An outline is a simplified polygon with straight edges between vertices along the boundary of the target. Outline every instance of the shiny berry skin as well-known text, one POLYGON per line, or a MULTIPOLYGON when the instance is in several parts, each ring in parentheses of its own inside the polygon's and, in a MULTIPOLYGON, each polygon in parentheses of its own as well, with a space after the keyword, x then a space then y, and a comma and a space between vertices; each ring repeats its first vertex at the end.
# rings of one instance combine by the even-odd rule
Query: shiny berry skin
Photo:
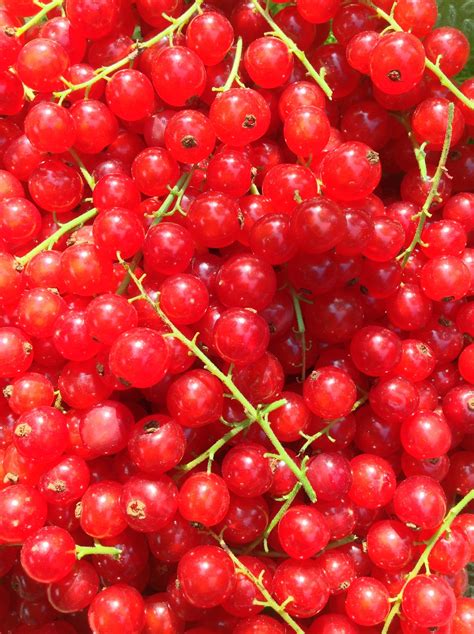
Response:
POLYGON ((195 16, 190 22, 186 30, 186 43, 187 47, 198 55, 206 66, 213 66, 222 61, 231 47, 234 37, 234 32, 231 24, 227 18, 220 13, 213 11, 206 11, 205 13, 195 16))
POLYGON ((304 202, 297 206, 292 217, 292 230, 298 245, 303 251, 311 253, 322 253, 328 251, 342 241, 346 234, 347 227, 343 212, 337 203, 318 197, 304 202))
POLYGON ((270 336, 268 326, 264 319, 259 315, 248 310, 237 308, 232 308, 223 312, 215 325, 214 336, 214 345, 218 353, 224 360, 237 365, 248 365, 261 357, 268 345, 270 336))
POLYGON ((234 586, 234 566, 231 560, 224 550, 216 546, 199 546, 187 552, 179 562, 177 574, 180 585, 186 598, 192 605, 203 608, 214 607, 224 602, 230 595, 234 586))
POLYGON ((446 512, 446 498, 443 490, 438 482, 427 476, 411 476, 402 481, 398 486, 395 492, 393 503, 395 512, 397 516, 402 522, 419 527, 423 529, 433 529, 440 524, 446 512))
POLYGON ((372 524, 367 534, 367 552, 372 562, 380 568, 390 571, 398 571, 403 569, 410 564, 415 553, 414 546, 414 542, 415 536, 412 530, 399 521, 393 520, 381 520, 372 524))
POLYGON ((83 183, 79 174, 76 170, 60 160, 54 159, 48 159, 41 163, 32 173, 28 181, 29 192, 34 203, 43 209, 47 211, 58 213, 62 213, 70 211, 80 203, 82 199, 83 189, 83 183))
POLYGON ((180 514, 187 520, 193 522, 197 522, 205 526, 214 526, 223 520, 229 508, 230 498, 228 489, 225 482, 221 477, 211 473, 199 472, 189 476, 180 488, 178 502, 180 514))
POLYGON ((47 377, 38 373, 29 372, 24 374, 5 389, 5 393, 8 399, 8 404, 14 413, 19 415, 27 412, 36 407, 52 405, 54 398, 54 389, 52 384, 47 377))
POLYGON ((106 86, 106 101, 113 114, 125 121, 133 121, 142 119, 152 113, 154 104, 154 92, 152 84, 148 78, 142 73, 133 69, 127 69, 116 72, 106 86))
POLYGON ((208 291, 204 283, 198 278, 192 275, 186 274, 171 276, 166 279, 161 286, 160 291, 160 305, 163 311, 166 315, 174 324, 179 326, 192 324, 200 320, 204 315, 208 307, 209 301, 209 296, 208 291))
POLYGON ((161 334, 148 328, 133 328, 121 334, 114 343, 110 351, 109 362, 112 373, 120 380, 135 387, 148 387, 156 383, 163 378, 167 371, 169 354, 167 345, 161 334))
POLYGON ((41 152, 60 153, 67 151, 74 143, 76 139, 76 129, 74 120, 71 114, 64 108, 55 104, 39 103, 33 108, 29 112, 25 120, 25 133, 31 143, 41 152))
POLYGON ((54 583, 66 576, 73 568, 76 560, 74 539, 66 530, 55 526, 46 526, 26 539, 21 549, 21 563, 23 568, 31 578, 42 583, 54 583))
POLYGON ((380 376, 386 372, 390 371, 400 360, 401 352, 401 344, 399 338, 392 332, 384 328, 373 326, 368 326, 361 329, 353 338, 350 346, 352 359, 358 369, 371 376, 380 376))
POLYGON ((94 598, 88 609, 88 621, 91 629, 99 634, 105 634, 114 630, 129 634, 137 634, 141 631, 144 624, 144 612, 145 606, 144 601, 141 595, 136 589, 129 585, 121 584, 114 584, 100 591, 94 598))
POLYGON ((280 604, 292 595, 293 599, 286 607, 287 612, 293 616, 303 618, 308 618, 315 615, 323 609, 329 597, 329 589, 323 572, 315 561, 310 559, 301 561, 291 559, 287 559, 276 568, 273 579, 273 596, 280 604))
POLYGON ((141 532, 150 532, 162 529, 171 522, 178 508, 178 491, 171 479, 165 474, 152 480, 148 480, 138 476, 130 478, 125 484, 121 493, 120 501, 122 512, 126 518, 129 525, 133 530, 141 532))
POLYGON ((348 591, 345 603, 345 609, 349 617, 356 623, 367 627, 376 625, 384 621, 389 611, 389 594, 383 583, 375 579, 367 577, 360 577, 353 581, 348 591))
POLYGON ((358 200, 366 197, 373 193, 380 181, 381 175, 381 165, 379 155, 366 144, 356 141, 351 141, 341 145, 326 155, 321 165, 321 178, 325 194, 336 201, 345 201, 358 200))
POLYGON ((226 455, 222 463, 222 476, 227 486, 231 492, 242 497, 255 497, 263 494, 269 490, 271 486, 273 477, 269 460, 265 456, 265 447, 259 445, 245 444, 242 443, 236 447, 232 448, 226 455))
POLYGON ((291 507, 283 516, 278 525, 278 536, 281 544, 285 552, 293 559, 308 559, 323 549, 329 543, 330 535, 330 530, 322 514, 311 506, 296 505, 291 507))
POLYGON ((194 253, 194 243, 193 238, 189 231, 180 225, 169 222, 164 222, 151 228, 146 235, 144 246, 145 270, 152 272, 150 273, 169 275, 184 272, 188 266, 194 253))
POLYGON ((403 422, 400 432, 401 441, 405 451, 418 460, 425 460, 437 458, 448 452, 451 446, 451 442, 452 438, 451 431, 444 417, 434 412, 419 410, 403 422))
POLYGON ((344 416, 349 414, 355 402, 357 394, 355 385, 350 376, 340 369, 328 366, 316 369, 305 381, 303 391, 305 402, 312 412, 321 418, 330 420, 344 416))
POLYGON ((417 408, 419 402, 419 398, 417 390, 413 383, 402 377, 395 377, 387 379, 380 379, 378 383, 370 390, 369 397, 371 407, 375 414, 383 420, 392 423, 402 423, 408 417, 413 414, 417 408))
POLYGON ((245 68, 253 81, 261 87, 269 89, 281 86, 286 83, 290 76, 293 68, 293 58, 285 43, 279 39, 272 37, 265 37, 254 40, 247 48, 244 57, 244 62, 245 68))
POLYGON ((19 77, 24 83, 34 90, 45 92, 61 89, 61 83, 60 78, 65 72, 69 64, 69 59, 66 50, 59 44, 52 40, 44 38, 36 38, 26 43, 19 53, 16 66, 19 77))
POLYGON ((166 147, 171 154, 177 161, 191 164, 198 163, 207 158, 212 152, 215 146, 216 138, 213 128, 208 118, 203 114, 199 112, 191 110, 182 110, 171 117, 166 127, 164 138, 166 147))
MULTIPOLYGON (((254 584, 251 579, 242 574, 237 574, 235 577, 235 584, 232 592, 229 598, 222 604, 225 611, 241 619, 257 614, 262 611, 263 606, 253 604, 255 599, 263 601, 264 597, 254 584)), ((262 560, 252 556, 244 555, 239 557, 239 561, 258 579, 261 575, 262 585, 270 592, 271 584, 272 574, 270 569, 262 560)), ((239 620, 238 623, 243 622, 239 620)))
POLYGON ((191 98, 201 96, 205 88, 206 74, 204 64, 196 53, 188 48, 180 46, 174 46, 165 49, 153 59, 151 71, 153 84, 159 97, 168 104, 174 106, 184 106, 191 98))
POLYGON ((350 499, 355 503, 363 508, 374 509, 385 506, 392 498, 395 492, 396 482, 395 474, 389 462, 379 456, 370 454, 360 454, 351 460, 352 480, 352 485, 348 494, 350 499))
POLYGON ((352 476, 349 461, 339 453, 327 453, 323 452, 311 458, 307 464, 307 476, 316 494, 318 500, 331 501, 340 499, 346 496, 351 486, 352 480, 352 476))
POLYGON ((209 191, 197 196, 191 204, 186 217, 186 224, 195 241, 202 246, 210 248, 221 248, 232 244, 240 234, 239 209, 235 201, 224 193, 209 191))
POLYGON ((180 462, 185 452, 186 440, 182 428, 172 418, 159 414, 146 416, 136 423, 128 440, 128 451, 133 462, 142 472, 154 475, 160 475, 171 469, 180 462))
POLYGON ((462 31, 448 26, 433 29, 429 32, 423 42, 427 58, 434 63, 438 63, 443 72, 449 77, 455 75, 463 68, 467 61, 469 56, 469 44, 466 37, 462 31))
POLYGON ((407 583, 404 589, 401 608, 404 616, 418 626, 427 628, 440 627, 447 624, 455 614, 456 606, 455 596, 453 591, 445 580, 435 576, 422 575, 418 575, 407 583))
POLYGON ((209 372, 205 370, 198 369, 189 371, 179 376, 169 387, 166 400, 169 412, 177 422, 185 427, 200 427, 214 421, 218 420, 222 414, 223 406, 223 387, 219 380, 209 372))
POLYGON ((136 184, 142 193, 148 196, 160 196, 167 193, 169 184, 173 184, 178 180, 179 174, 179 168, 177 163, 170 153, 165 148, 146 148, 135 157, 132 166, 132 174, 136 184))
POLYGON ((466 566, 470 560, 471 554, 471 545, 465 532, 460 528, 455 528, 451 527, 449 532, 444 533, 436 542, 429 556, 429 564, 432 569, 439 573, 447 575, 456 574, 466 566))
POLYGON ((23 543, 25 539, 34 534, 45 524, 47 515, 47 506, 45 501, 35 488, 28 485, 20 484, 14 484, 0 491, 0 539, 7 544, 23 543))
POLYGON ((20 329, 9 327, 0 328, 0 375, 2 378, 11 377, 21 374, 29 368, 33 360, 33 347, 20 329))
POLYGON ((268 306, 276 290, 276 276, 271 266, 262 259, 249 255, 237 255, 226 262, 219 271, 217 277, 217 297, 226 307, 236 307, 249 308, 259 311, 268 306))
POLYGON ((92 564, 85 560, 81 560, 76 562, 72 570, 58 581, 48 585, 47 593, 49 602, 58 611, 64 613, 76 612, 85 608, 89 605, 99 590, 99 577, 92 564))
POLYGON ((76 513, 80 518, 81 526, 85 533, 96 539, 101 539, 107 537, 114 537, 124 531, 127 527, 127 522, 126 517, 122 512, 120 505, 120 497, 122 490, 122 486, 117 482, 102 480, 102 481, 91 484, 83 496, 81 501, 76 507, 76 513))
POLYGON ((222 142, 235 147, 241 147, 258 139, 265 134, 270 124, 270 111, 268 105, 260 94, 253 89, 233 88, 218 95, 211 105, 209 116, 217 136, 222 142))
POLYGON ((428 34, 434 26, 438 16, 437 4, 435 0, 425 0, 423 3, 416 0, 400 0, 397 4, 394 10, 394 18, 404 31, 409 31, 421 39, 428 34))
POLYGON ((50 469, 43 472, 39 481, 38 487, 44 499, 51 505, 66 506, 80 499, 87 489, 90 479, 90 469, 85 461, 82 457, 73 454, 63 456, 59 462, 50 469))
POLYGON ((136 326, 138 320, 135 308, 122 297, 114 294, 104 294, 93 299, 87 306, 85 318, 86 327, 90 335, 97 340, 107 345, 111 345, 121 333, 136 326))
POLYGON ((372 52, 370 59, 370 72, 371 78, 377 88, 390 95, 398 95, 406 93, 416 85, 422 79, 425 63, 425 54, 422 43, 413 35, 409 33, 391 33, 381 38, 372 52))
POLYGON ((469 291, 471 280, 469 270, 460 257, 452 256, 445 256, 431 259, 423 266, 420 277, 421 287, 424 293, 431 299, 438 301, 449 301, 463 298, 469 291))
MULTIPOLYGON (((412 116, 411 123, 415 134, 420 141, 428 143, 428 148, 434 150, 438 150, 442 149, 447 128, 448 110, 450 102, 446 99, 438 98, 429 98, 421 102, 417 107, 412 116)), ((463 134, 464 130, 464 119, 460 109, 455 106, 452 128, 452 137, 450 147, 456 146, 463 134)))
POLYGON ((69 441, 65 415, 56 408, 43 406, 35 408, 23 414, 18 418, 14 433, 14 443, 20 453, 30 459, 41 458, 45 460, 59 458, 68 445, 69 441))

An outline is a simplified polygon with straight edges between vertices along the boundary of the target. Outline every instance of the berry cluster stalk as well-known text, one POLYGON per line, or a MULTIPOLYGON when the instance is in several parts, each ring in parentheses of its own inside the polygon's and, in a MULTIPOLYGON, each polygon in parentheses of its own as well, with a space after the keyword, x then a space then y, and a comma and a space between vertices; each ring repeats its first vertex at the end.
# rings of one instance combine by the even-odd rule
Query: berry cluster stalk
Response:
POLYGON ((309 61, 305 53, 299 49, 293 40, 287 36, 285 32, 277 25, 268 11, 262 7, 259 0, 252 0, 255 10, 261 14, 267 22, 273 31, 266 34, 276 37, 284 42, 288 48, 303 65, 306 69, 309 76, 311 76, 323 91, 326 96, 330 99, 332 98, 332 90, 324 78, 324 70, 322 70, 318 73, 309 61))
POLYGON ((447 129, 441 155, 439 161, 436 171, 431 180, 431 186, 427 197, 420 212, 414 217, 419 219, 418 225, 412 240, 407 249, 397 256, 397 259, 402 261, 402 266, 405 266, 411 254, 415 248, 421 241, 422 232, 427 218, 431 217, 430 208, 437 194, 441 178, 445 171, 445 167, 451 144, 454 113, 454 104, 450 103, 448 109, 447 129))
POLYGON ((474 500, 474 490, 471 490, 464 498, 453 507, 449 511, 440 527, 432 537, 426 542, 426 547, 411 572, 407 575, 405 583, 402 589, 395 599, 392 607, 385 621, 381 634, 388 634, 391 623, 400 610, 400 606, 403 598, 403 593, 407 583, 417 576, 424 567, 429 574, 429 567, 428 562, 429 556, 436 543, 449 528, 454 520, 471 501, 474 500))
MULTIPOLYGON (((125 269, 129 274, 140 292, 139 299, 143 299, 149 303, 173 336, 184 344, 203 364, 206 369, 219 379, 229 392, 242 406, 248 419, 259 424, 274 447, 279 459, 285 462, 302 486, 311 501, 316 501, 316 495, 306 475, 305 470, 299 467, 291 458, 271 427, 268 417, 270 412, 277 406, 273 404, 264 408, 259 406, 255 407, 238 388, 232 380, 231 374, 226 374, 218 368, 196 343, 196 337, 190 340, 169 320, 160 307, 158 302, 149 297, 144 288, 142 280, 138 278, 125 261, 120 260, 125 269)), ((280 407, 285 401, 279 401, 280 407)))
POLYGON ((221 536, 216 535, 213 531, 209 530, 210 535, 217 541, 221 548, 225 551, 232 561, 235 567, 237 572, 244 575, 253 582, 264 598, 264 601, 254 600, 254 604, 269 608, 276 612, 287 625, 297 634, 304 634, 304 631, 285 610, 286 605, 292 601, 291 596, 282 604, 277 603, 263 583, 262 576, 256 577, 239 559, 232 551, 221 536))
POLYGON ((166 38, 172 36, 174 32, 182 28, 193 16, 200 8, 204 0, 195 0, 191 6, 178 18, 168 18, 171 24, 162 31, 148 40, 134 43, 131 48, 131 52, 127 55, 113 64, 96 70, 94 77, 87 81, 77 84, 72 84, 65 82, 67 87, 65 90, 53 93, 55 98, 58 99, 60 104, 72 93, 79 90, 90 90, 90 87, 99 81, 108 77, 113 73, 133 61, 142 50, 149 48, 166 38))
MULTIPOLYGON (((449 91, 453 94, 465 105, 470 109, 474 110, 474 100, 469 99, 447 76, 441 69, 438 63, 434 63, 426 57, 425 62, 426 67, 437 77, 442 85, 449 89, 449 91)), ((393 8, 391 15, 382 9, 374 4, 371 0, 363 0, 365 4, 373 9, 379 17, 383 18, 390 26, 393 31, 403 32, 403 28, 397 23, 393 16, 393 8)))
POLYGON ((24 23, 23 26, 17 28, 15 32, 15 37, 20 37, 31 28, 42 21, 42 20, 49 12, 58 7, 62 6, 65 0, 52 0, 51 2, 42 6, 40 11, 24 23))

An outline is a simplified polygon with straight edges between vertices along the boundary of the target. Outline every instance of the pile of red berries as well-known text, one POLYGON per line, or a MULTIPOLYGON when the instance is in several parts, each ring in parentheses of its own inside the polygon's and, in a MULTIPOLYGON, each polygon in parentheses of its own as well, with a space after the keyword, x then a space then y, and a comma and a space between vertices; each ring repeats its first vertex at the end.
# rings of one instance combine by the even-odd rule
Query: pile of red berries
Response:
POLYGON ((429 0, 165 0, 0 0, 0 455, 0 633, 13 634, 474 634, 474 611, 469 566, 474 559, 474 81, 468 77, 469 41, 457 28, 436 27, 437 4, 429 0))

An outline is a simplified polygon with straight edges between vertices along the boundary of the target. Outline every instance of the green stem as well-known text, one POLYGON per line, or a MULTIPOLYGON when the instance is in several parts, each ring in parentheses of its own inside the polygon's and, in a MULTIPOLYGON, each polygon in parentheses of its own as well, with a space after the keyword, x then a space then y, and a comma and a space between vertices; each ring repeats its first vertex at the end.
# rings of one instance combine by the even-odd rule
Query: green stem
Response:
POLYGON ((442 151, 437 168, 431 182, 431 186, 428 194, 422 208, 417 216, 419 216, 419 220, 417 228, 410 244, 407 249, 397 256, 397 260, 402 260, 402 266, 405 266, 411 254, 415 248, 421 241, 422 232, 427 218, 431 217, 430 208, 433 201, 438 192, 439 183, 444 172, 446 163, 449 153, 451 143, 454 113, 454 103, 449 103, 448 112, 447 128, 442 151))
MULTIPOLYGON (((179 205, 186 190, 192 178, 193 170, 183 174, 162 203, 159 209, 153 214, 154 218, 152 225, 153 226, 161 222, 162 218, 167 215, 172 203, 176 199, 176 206, 179 205)), ((116 294, 121 295, 125 294, 131 280, 130 273, 127 272, 117 290, 116 294)), ((131 271, 134 271, 139 264, 143 255, 140 250, 133 258, 129 265, 131 271)), ((173 210, 170 215, 174 212, 174 208, 173 210)))
POLYGON ((322 72, 318 73, 309 61, 305 53, 298 48, 293 40, 287 36, 285 32, 277 25, 268 11, 262 7, 259 0, 252 0, 255 10, 261 14, 270 26, 273 32, 271 34, 284 42, 292 53, 297 57, 306 69, 309 76, 311 76, 323 91, 326 96, 330 99, 332 98, 332 90, 325 80, 322 72))
POLYGON ((170 36, 181 27, 189 21, 189 20, 200 7, 204 0, 195 0, 191 6, 180 16, 172 21, 172 23, 162 31, 148 40, 134 43, 131 48, 131 52, 126 56, 113 64, 96 70, 95 76, 89 80, 78 84, 68 86, 66 90, 53 93, 55 98, 59 99, 60 104, 70 94, 78 90, 89 89, 93 85, 133 61, 142 50, 152 47, 162 39, 170 36))
POLYGON ((246 420, 236 424, 231 430, 224 435, 203 453, 193 460, 184 465, 177 467, 181 470, 187 472, 191 470, 206 460, 206 459, 213 460, 216 453, 232 439, 248 427, 252 421, 246 419, 246 420))
POLYGON ((163 217, 167 215, 172 215, 176 209, 180 208, 180 204, 193 176, 194 170, 183 173, 174 187, 170 189, 170 192, 157 211, 153 214, 154 218, 152 225, 153 226, 160 223, 163 217), (172 211, 168 213, 173 201, 175 201, 175 205, 172 211))
POLYGON ((17 28, 15 33, 16 37, 21 37, 24 33, 37 24, 51 11, 56 8, 63 4, 64 0, 52 0, 51 2, 43 6, 39 12, 28 20, 23 26, 17 28))
POLYGON ((236 45, 234 58, 231 70, 229 75, 225 83, 222 87, 214 87, 212 90, 216 92, 224 92, 230 90, 234 82, 234 81, 238 81, 239 75, 239 69, 242 57, 243 43, 242 37, 239 37, 236 45))
MULTIPOLYGON (((281 460, 285 463, 300 482, 311 501, 315 501, 316 496, 304 470, 297 466, 273 431, 268 419, 269 412, 276 408, 276 404, 272 404, 263 410, 259 407, 255 408, 234 383, 231 376, 222 372, 218 366, 209 359, 196 343, 195 339, 190 340, 172 323, 164 313, 157 302, 150 298, 146 292, 141 281, 137 277, 126 262, 120 260, 125 269, 129 271, 131 278, 135 283, 141 294, 142 298, 148 302, 175 338, 182 342, 203 364, 205 368, 220 380, 234 398, 243 406, 246 416, 253 422, 257 422, 262 428, 272 444, 281 460)), ((279 401, 280 406, 284 401, 279 401)))
MULTIPOLYGON (((425 65, 439 80, 441 84, 447 88, 465 105, 470 109, 474 110, 474 100, 472 100, 467 97, 461 91, 445 74, 438 65, 427 58, 425 58, 425 65)), ((401 32, 403 31, 402 27, 397 23, 393 16, 377 6, 370 0, 364 0, 364 3, 372 8, 376 12, 378 16, 384 19, 394 31, 401 32)))
POLYGON ((263 535, 263 544, 264 550, 267 555, 269 551, 268 544, 268 538, 273 530, 278 524, 280 520, 289 508, 293 502, 296 496, 301 488, 301 483, 297 482, 291 491, 286 497, 284 502, 276 514, 272 519, 270 523, 267 527, 263 535))
POLYGON ((114 547, 107 547, 100 544, 96 544, 92 547, 80 546, 76 546, 76 558, 79 560, 86 556, 91 555, 108 555, 118 559, 122 553, 121 549, 114 547))
POLYGON ((296 634, 304 634, 304 630, 300 627, 286 611, 283 605, 278 604, 264 585, 261 580, 254 575, 238 558, 227 545, 223 539, 223 538, 217 535, 211 530, 209 530, 210 535, 218 542, 220 546, 228 555, 234 564, 235 568, 253 582, 265 599, 264 605, 270 608, 278 614, 296 634))
POLYGON ((302 313, 301 306, 300 297, 293 287, 291 287, 291 294, 296 318, 297 324, 297 330, 294 330, 300 339, 302 351, 302 361, 301 380, 304 381, 306 374, 306 351, 307 353, 306 344, 305 325, 302 313))
POLYGON ((69 152, 77 164, 84 179, 92 191, 95 187, 96 183, 94 179, 90 173, 87 169, 82 160, 74 149, 70 148, 69 152))
POLYGON ((423 567, 427 567, 430 553, 439 539, 450 527, 453 521, 474 498, 474 490, 471 490, 460 502, 450 509, 440 527, 427 543, 426 547, 413 569, 408 575, 402 589, 396 598, 384 624, 381 634, 387 634, 393 620, 399 611, 403 596, 404 589, 409 582, 420 573, 423 567))
POLYGON ((396 117, 401 123, 405 129, 412 145, 413 150, 418 166, 423 181, 427 181, 429 177, 427 171, 426 159, 425 144, 420 145, 417 140, 414 133, 409 124, 405 116, 401 115, 396 117))
MULTIPOLYGON (((330 431, 334 424, 341 421, 343 419, 339 418, 329 422, 326 426, 312 436, 308 436, 305 434, 301 434, 306 440, 303 446, 299 449, 298 455, 303 455, 311 444, 319 438, 326 434, 331 441, 330 431)), ((368 395, 366 392, 362 397, 355 402, 352 408, 351 412, 355 411, 363 405, 368 399, 368 395)))
POLYGON ((85 223, 96 216, 98 212, 97 208, 92 208, 68 222, 64 224, 53 234, 44 240, 22 257, 17 259, 21 266, 25 266, 34 256, 43 251, 51 249, 58 240, 64 235, 85 223))

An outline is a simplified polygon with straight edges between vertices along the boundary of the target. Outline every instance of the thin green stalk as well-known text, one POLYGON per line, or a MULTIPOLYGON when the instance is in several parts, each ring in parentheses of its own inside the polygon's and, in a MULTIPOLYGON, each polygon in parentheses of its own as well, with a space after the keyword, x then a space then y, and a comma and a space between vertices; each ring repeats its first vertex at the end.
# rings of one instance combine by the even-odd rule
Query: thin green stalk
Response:
POLYGON ((31 28, 40 22, 49 12, 63 4, 64 0, 52 0, 51 2, 43 6, 39 12, 28 20, 22 26, 17 28, 15 33, 16 37, 20 37, 31 28))
POLYGON ((215 92, 224 92, 229 90, 233 85, 235 81, 240 84, 239 75, 239 69, 242 57, 243 43, 242 37, 239 37, 237 41, 234 58, 231 70, 229 75, 225 83, 222 87, 214 87, 212 90, 215 92))
POLYGON ((93 547, 80 546, 76 546, 76 558, 79 560, 86 556, 93 555, 108 555, 114 558, 118 559, 122 552, 120 548, 103 546, 97 542, 93 547))
POLYGON ((84 179, 92 191, 95 187, 96 183, 93 177, 87 169, 82 160, 74 149, 70 147, 69 152, 77 164, 82 175, 84 179))
POLYGON ((263 411, 261 407, 255 407, 238 388, 232 380, 231 376, 222 372, 218 366, 210 360, 196 343, 195 339, 190 340, 172 323, 164 313, 158 303, 148 296, 143 286, 142 280, 138 279, 134 272, 130 271, 129 265, 125 261, 120 260, 125 269, 130 273, 131 278, 135 283, 143 299, 149 303, 165 325, 167 325, 171 334, 185 345, 203 364, 206 369, 219 379, 229 392, 243 407, 245 414, 250 420, 259 423, 275 449, 280 459, 284 461, 292 472, 301 483, 311 501, 315 501, 316 496, 304 470, 297 466, 273 431, 268 419, 269 412, 275 408, 275 404, 267 405, 263 411))
MULTIPOLYGON (((304 455, 309 446, 318 439, 323 436, 326 435, 330 441, 334 441, 330 435, 330 430, 336 423, 341 421, 343 419, 339 418, 329 422, 326 426, 313 435, 309 436, 303 433, 301 435, 306 441, 300 449, 297 455, 304 455)), ((351 412, 353 412, 360 408, 368 399, 368 395, 366 392, 362 397, 355 402, 352 408, 351 412)))
MULTIPOLYGON (((425 65, 439 80, 441 84, 447 88, 465 105, 470 109, 474 110, 474 100, 468 98, 461 91, 447 76, 441 69, 438 64, 433 62, 427 58, 425 58, 425 65)), ((370 0, 364 0, 364 3, 374 9, 378 16, 384 19, 390 26, 393 31, 402 32, 403 30, 401 26, 396 21, 393 16, 377 6, 370 0)))
POLYGON ((296 334, 299 336, 301 344, 302 354, 302 359, 301 380, 304 381, 306 374, 306 351, 307 353, 306 344, 306 330, 301 308, 301 304, 300 297, 293 287, 290 288, 295 313, 297 324, 297 329, 295 329, 296 334))
POLYGON ((25 266, 34 256, 43 251, 52 249, 55 243, 64 235, 85 223, 96 216, 98 212, 97 208, 92 208, 61 226, 55 233, 48 237, 36 246, 30 251, 22 257, 17 259, 18 263, 22 266, 25 266))
POLYGON ((199 9, 204 0, 195 0, 193 4, 179 17, 172 20, 171 24, 162 31, 148 40, 134 43, 131 48, 131 52, 126 56, 113 64, 96 70, 96 75, 89 80, 78 84, 70 85, 63 91, 53 93, 55 98, 59 99, 60 104, 73 92, 84 89, 90 89, 90 87, 99 81, 106 78, 113 73, 133 61, 142 50, 152 47, 162 39, 170 36, 182 26, 187 23, 190 19, 199 9))
POLYGON ((397 117, 397 118, 402 124, 406 131, 410 141, 412 145, 413 150, 418 166, 423 181, 427 181, 429 177, 427 172, 426 155, 425 148, 427 144, 423 143, 421 146, 417 140, 414 133, 409 124, 406 117, 402 115, 397 117))
POLYGON ((301 488, 301 483, 297 482, 294 486, 290 493, 286 496, 284 502, 280 508, 267 527, 263 535, 263 546, 264 550, 267 555, 269 551, 268 544, 268 539, 271 533, 275 528, 278 524, 280 520, 289 508, 293 502, 296 496, 301 488))
MULTIPOLYGON (((194 170, 184 173, 170 191, 168 195, 162 203, 157 211, 153 214, 154 218, 152 225, 153 226, 159 223, 167 215, 172 215, 175 209, 179 207, 183 196, 192 178, 193 172, 194 170), (175 206, 170 214, 169 212, 170 206, 176 198, 175 206)), ((119 295, 124 295, 131 281, 130 273, 128 271, 115 293, 119 295)), ((129 265, 130 270, 134 271, 139 264, 143 256, 142 252, 140 250, 132 260, 129 265)))
POLYGON ((406 586, 413 578, 417 576, 424 567, 428 570, 428 562, 429 556, 436 543, 443 534, 448 531, 453 521, 474 498, 474 488, 457 504, 450 509, 440 527, 427 543, 426 547, 413 569, 407 576, 403 588, 394 600, 393 605, 385 621, 381 634, 388 634, 390 626, 394 618, 398 614, 403 597, 403 593, 406 586))
POLYGON ((441 155, 439 161, 437 168, 431 182, 431 186, 429 192, 420 212, 417 215, 419 219, 418 225, 412 240, 407 249, 397 256, 397 259, 402 261, 402 266, 405 266, 411 254, 415 248, 421 241, 422 232, 427 218, 431 217, 430 208, 437 194, 441 178, 445 170, 446 163, 449 153, 451 143, 454 113, 454 104, 450 103, 448 109, 447 129, 441 155))
POLYGON ((252 0, 254 7, 254 9, 262 15, 272 29, 272 35, 283 41, 291 52, 297 57, 306 69, 309 76, 311 76, 323 91, 326 96, 330 99, 332 98, 332 90, 324 78, 324 73, 320 71, 319 74, 309 61, 305 53, 297 47, 295 43, 276 23, 268 11, 260 5, 259 0, 252 0))
POLYGON ((209 530, 210 535, 218 542, 221 548, 225 551, 232 561, 237 571, 241 573, 251 580, 258 589, 264 598, 265 602, 258 602, 258 605, 263 605, 270 608, 278 614, 296 634, 304 634, 304 631, 285 610, 285 606, 289 601, 282 604, 277 603, 260 579, 255 576, 238 558, 227 545, 222 537, 216 535, 213 531, 209 530))
POLYGON ((247 419, 246 420, 236 424, 232 429, 220 438, 210 447, 196 458, 184 465, 177 467, 181 470, 187 472, 193 469, 206 460, 213 460, 216 453, 232 439, 248 427, 253 422, 247 419))

